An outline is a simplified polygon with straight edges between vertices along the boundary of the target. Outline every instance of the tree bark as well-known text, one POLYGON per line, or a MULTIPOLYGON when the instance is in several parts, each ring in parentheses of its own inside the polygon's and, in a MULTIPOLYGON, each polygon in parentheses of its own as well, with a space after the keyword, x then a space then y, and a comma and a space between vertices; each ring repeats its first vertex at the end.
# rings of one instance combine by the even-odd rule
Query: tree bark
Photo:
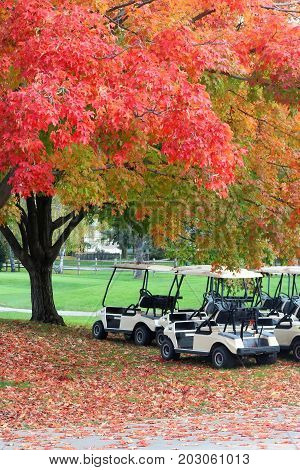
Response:
POLYGON ((52 266, 45 266, 45 265, 40 268, 37 267, 29 271, 31 286, 32 314, 31 321, 34 321, 53 324, 64 325, 63 319, 57 312, 54 301, 52 283, 52 266))

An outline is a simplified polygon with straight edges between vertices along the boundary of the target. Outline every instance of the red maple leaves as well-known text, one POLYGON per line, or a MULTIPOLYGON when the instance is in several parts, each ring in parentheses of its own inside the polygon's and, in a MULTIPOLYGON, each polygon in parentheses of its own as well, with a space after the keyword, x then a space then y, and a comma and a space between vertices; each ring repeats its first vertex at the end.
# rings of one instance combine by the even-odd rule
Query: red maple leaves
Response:
POLYGON ((62 150, 74 144, 91 145, 99 155, 100 160, 103 149, 116 164, 124 164, 136 147, 146 150, 148 145, 160 145, 169 162, 182 161, 188 165, 199 165, 207 175, 210 187, 224 189, 233 179, 233 170, 236 163, 235 152, 229 127, 223 124, 212 110, 209 96, 200 84, 190 82, 188 72, 194 62, 198 66, 196 49, 192 54, 186 47, 190 41, 189 36, 183 41, 182 36, 173 44, 174 33, 170 31, 161 32, 153 46, 134 38, 129 44, 121 45, 105 23, 103 16, 86 7, 62 1, 54 9, 51 1, 31 0, 19 0, 13 8, 10 1, 2 4, 7 18, 2 21, 0 32, 0 46, 2 67, 0 139, 1 143, 0 164, 1 171, 16 165, 17 169, 13 179, 14 189, 25 197, 32 191, 40 191, 49 194, 53 194, 54 172, 61 170, 59 163, 63 158, 62 167, 68 166, 68 153, 61 154, 62 150), (7 86, 11 72, 17 75, 17 84, 13 89, 7 86), (113 142, 119 139, 120 132, 127 135, 127 143, 119 142, 118 148, 114 149, 113 142), (169 48, 169 56, 163 56, 161 49, 162 42, 169 48), (107 146, 107 136, 112 144, 107 146))
MULTIPOLYGON (((213 10, 204 28, 201 21, 184 22, 181 17, 174 16, 173 25, 162 20, 157 31, 146 37, 141 33, 123 30, 122 36, 113 31, 114 25, 101 13, 92 9, 88 2, 80 4, 66 1, 19 0, 14 2, 2 1, 0 15, 0 58, 1 64, 0 99, 0 171, 13 167, 19 168, 13 179, 14 190, 25 196, 34 190, 53 195, 55 180, 53 176, 74 163, 63 150, 75 144, 92 147, 100 162, 107 158, 118 165, 124 165, 128 159, 143 159, 150 145, 162 149, 169 163, 180 161, 188 167, 192 165, 199 166, 203 174, 202 182, 208 187, 226 194, 226 188, 233 180, 234 168, 240 161, 241 151, 233 145, 231 129, 219 119, 211 105, 211 98, 199 82, 204 71, 211 70, 227 74, 236 73, 249 75, 249 81, 279 85, 285 88, 294 87, 299 77, 299 67, 293 67, 299 57, 299 49, 294 45, 299 39, 299 28, 261 8, 257 3, 243 1, 201 2, 201 7, 213 10), (246 13, 241 34, 236 25, 242 11, 246 13), (254 14, 259 7, 261 15, 254 14)), ((147 22, 159 15, 161 6, 153 4, 146 7, 140 18, 147 22)), ((191 1, 179 6, 191 11, 194 5, 191 1)), ((173 12, 171 3, 167 8, 173 12)))

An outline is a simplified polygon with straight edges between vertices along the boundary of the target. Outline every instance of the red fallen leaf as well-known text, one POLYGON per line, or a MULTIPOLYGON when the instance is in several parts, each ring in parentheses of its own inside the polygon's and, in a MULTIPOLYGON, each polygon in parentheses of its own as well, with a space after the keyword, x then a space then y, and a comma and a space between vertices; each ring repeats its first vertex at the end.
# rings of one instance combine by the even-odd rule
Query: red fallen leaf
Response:
POLYGON ((149 441, 143 440, 141 440, 137 442, 137 446, 140 447, 147 447, 149 445, 149 441))

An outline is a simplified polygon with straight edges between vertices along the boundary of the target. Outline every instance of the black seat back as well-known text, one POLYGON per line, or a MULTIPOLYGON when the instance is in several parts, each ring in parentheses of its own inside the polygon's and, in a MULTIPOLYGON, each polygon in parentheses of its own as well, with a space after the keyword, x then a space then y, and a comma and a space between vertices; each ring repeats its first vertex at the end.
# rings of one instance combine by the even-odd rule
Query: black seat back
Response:
POLYGON ((176 299, 174 296, 160 295, 145 295, 141 298, 140 303, 140 307, 142 308, 151 309, 172 310, 174 309, 176 301, 176 299))

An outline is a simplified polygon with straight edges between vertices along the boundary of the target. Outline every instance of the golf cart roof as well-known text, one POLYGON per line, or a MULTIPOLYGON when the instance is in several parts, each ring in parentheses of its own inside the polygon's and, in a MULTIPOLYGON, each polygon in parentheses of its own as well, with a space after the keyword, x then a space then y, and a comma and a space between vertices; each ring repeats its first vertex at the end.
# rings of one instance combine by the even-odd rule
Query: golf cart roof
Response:
POLYGON ((245 269, 241 269, 240 271, 236 271, 222 270, 216 271, 206 270, 208 271, 195 269, 191 270, 182 271, 181 274, 207 277, 221 279, 248 279, 259 278, 263 277, 261 273, 252 271, 245 269))
POLYGON ((198 270, 202 270, 206 271, 206 272, 211 270, 211 265, 189 265, 185 266, 180 266, 176 268, 175 269, 179 272, 177 273, 182 273, 183 271, 198 270))
POLYGON ((139 270, 146 270, 154 272, 171 272, 175 273, 175 271, 174 267, 166 265, 153 264, 147 263, 121 263, 115 265, 114 268, 118 269, 139 270))
POLYGON ((269 274, 278 275, 287 274, 289 267, 287 266, 265 266, 257 270, 259 272, 263 274, 269 274))
POLYGON ((300 275, 300 266, 288 266, 286 270, 287 274, 296 275, 300 275))

